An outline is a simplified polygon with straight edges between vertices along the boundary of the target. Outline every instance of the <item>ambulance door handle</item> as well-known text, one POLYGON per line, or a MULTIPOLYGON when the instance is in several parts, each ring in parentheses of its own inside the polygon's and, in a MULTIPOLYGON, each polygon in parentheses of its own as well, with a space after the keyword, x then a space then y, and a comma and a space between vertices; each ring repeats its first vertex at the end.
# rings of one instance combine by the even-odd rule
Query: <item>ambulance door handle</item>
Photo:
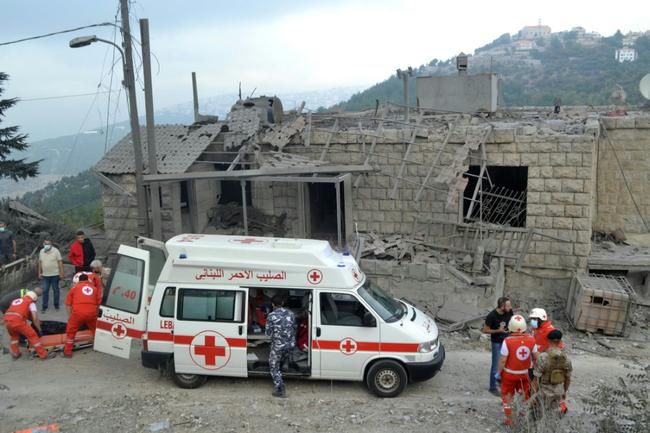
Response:
POLYGON ((316 336, 319 337, 321 336, 321 329, 320 327, 316 327, 316 336))
POLYGON ((239 325, 238 329, 239 335, 243 335, 243 325, 239 325))

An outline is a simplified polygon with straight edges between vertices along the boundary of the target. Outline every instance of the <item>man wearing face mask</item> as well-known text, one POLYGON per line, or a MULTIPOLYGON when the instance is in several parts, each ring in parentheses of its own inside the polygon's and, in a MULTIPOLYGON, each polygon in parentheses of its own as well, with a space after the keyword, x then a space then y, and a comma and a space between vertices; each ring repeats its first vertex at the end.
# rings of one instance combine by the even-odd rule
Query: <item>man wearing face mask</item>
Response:
MULTIPOLYGON (((540 353, 545 352, 549 346, 548 336, 550 332, 556 329, 548 318, 548 316, 545 310, 541 308, 533 308, 529 315, 531 332, 534 337, 540 353)), ((564 344, 560 340, 559 347, 564 348, 564 344)))
POLYGON ((7 228, 5 222, 0 222, 0 266, 6 265, 16 260, 17 256, 17 247, 15 237, 12 231, 7 228))
POLYGON ((43 294, 42 299, 42 313, 45 313, 49 304, 49 292, 52 288, 53 296, 53 304, 56 310, 59 310, 60 300, 60 294, 59 283, 64 277, 62 257, 59 250, 53 246, 50 239, 45 239, 43 243, 43 247, 39 253, 39 258, 37 266, 38 277, 41 282, 41 286, 43 294))
POLYGON ((90 272, 90 264, 95 258, 95 252, 94 247, 90 239, 86 238, 85 233, 80 229, 76 234, 76 239, 72 244, 70 248, 69 259, 71 264, 75 266, 75 273, 83 271, 90 272))

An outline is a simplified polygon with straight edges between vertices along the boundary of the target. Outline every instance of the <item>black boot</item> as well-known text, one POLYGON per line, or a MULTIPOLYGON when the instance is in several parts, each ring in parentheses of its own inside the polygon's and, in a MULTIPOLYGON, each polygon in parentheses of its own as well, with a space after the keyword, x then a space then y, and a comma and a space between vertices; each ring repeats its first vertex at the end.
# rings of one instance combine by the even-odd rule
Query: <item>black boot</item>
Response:
POLYGON ((274 388, 272 395, 275 397, 283 398, 286 397, 286 392, 284 386, 282 386, 278 388, 274 388))

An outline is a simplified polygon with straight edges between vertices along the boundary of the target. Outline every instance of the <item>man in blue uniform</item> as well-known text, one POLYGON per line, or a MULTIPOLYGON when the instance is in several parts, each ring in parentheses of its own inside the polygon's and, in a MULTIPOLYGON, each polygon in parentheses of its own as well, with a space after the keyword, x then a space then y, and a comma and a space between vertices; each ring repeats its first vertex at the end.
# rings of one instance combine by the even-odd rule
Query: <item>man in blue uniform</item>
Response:
POLYGON ((285 301, 280 295, 275 295, 272 299, 273 310, 267 317, 265 332, 267 336, 271 337, 271 349, 269 359, 270 372, 274 383, 274 389, 272 395, 276 397, 285 397, 286 393, 281 371, 282 364, 292 350, 295 346, 296 338, 296 320, 293 312, 284 307, 285 301))

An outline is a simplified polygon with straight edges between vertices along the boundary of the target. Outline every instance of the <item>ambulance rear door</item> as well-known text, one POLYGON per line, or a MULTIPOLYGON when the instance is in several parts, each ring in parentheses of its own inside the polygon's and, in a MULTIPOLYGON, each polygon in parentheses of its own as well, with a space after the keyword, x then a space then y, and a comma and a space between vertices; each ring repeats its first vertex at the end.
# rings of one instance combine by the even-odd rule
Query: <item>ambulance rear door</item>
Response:
POLYGON ((130 355, 133 339, 140 339, 146 330, 147 314, 147 305, 150 253, 146 250, 121 245, 118 250, 118 259, 112 270, 109 282, 103 294, 102 304, 98 316, 94 347, 96 351, 128 359, 130 355))
POLYGON ((164 242, 144 237, 138 237, 136 243, 139 249, 145 250, 149 252, 149 262, 148 295, 149 300, 153 294, 154 287, 156 285, 162 270, 166 262, 168 255, 164 242))
POLYGON ((244 377, 248 375, 247 360, 247 321, 248 289, 233 287, 180 284, 176 290, 176 305, 174 329, 174 363, 176 373, 244 377))

